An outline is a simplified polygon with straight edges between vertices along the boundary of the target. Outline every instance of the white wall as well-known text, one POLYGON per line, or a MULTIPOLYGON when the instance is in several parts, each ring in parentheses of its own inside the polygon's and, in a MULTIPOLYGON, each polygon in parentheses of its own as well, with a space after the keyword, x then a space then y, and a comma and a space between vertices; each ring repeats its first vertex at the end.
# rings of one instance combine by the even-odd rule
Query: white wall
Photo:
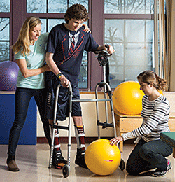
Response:
MULTIPOLYGON (((96 137, 98 136, 97 132, 96 115, 96 106, 95 102, 82 102, 81 104, 83 115, 83 120, 85 129, 85 133, 86 137, 96 137)), ((168 100, 170 104, 170 111, 171 113, 175 113, 175 92, 163 92, 164 95, 168 100)), ((100 136, 103 137, 113 137, 114 135, 114 130, 113 128, 101 129, 101 125, 100 128, 100 136)), ((44 134, 41 121, 38 113, 37 116, 37 137, 44 137, 44 134)), ((106 121, 106 119, 104 103, 100 102, 99 103, 99 109, 100 121, 102 122, 106 121)), ((91 99, 95 98, 94 94, 81 94, 81 99, 91 99)), ((67 131, 61 130, 60 132, 60 136, 68 136, 67 131)), ((109 122, 111 123, 112 121, 111 112, 109 112, 109 122)), ((72 136, 76 136, 74 134, 74 128, 72 124, 72 136)), ((68 118, 66 122, 64 122, 66 126, 68 123, 68 118)), ((100 93, 99 98, 102 98, 103 95, 101 94, 100 93)), ((62 121, 61 124, 63 125, 62 121)))
MULTIPOLYGON (((83 117, 83 121, 85 129, 85 135, 88 137, 96 137, 98 136, 97 131, 97 119, 96 112, 97 114, 96 107, 96 103, 94 102, 81 102, 82 113, 83 117)), ((106 120, 105 109, 104 102, 99 102, 99 110, 100 122, 105 122, 106 120)), ((112 128, 102 129, 101 125, 100 127, 100 136, 108 137, 112 136, 113 138, 114 134, 114 129, 112 128)), ((38 112, 37 113, 37 137, 44 137, 44 134, 41 121, 38 112)), ((81 94, 81 99, 94 99, 96 95, 92 94, 81 94)), ((63 130, 60 131, 60 136, 68 136, 68 135, 67 131, 63 130)), ((68 117, 67 120, 63 122, 60 122, 60 125, 68 125, 68 117)), ((112 118, 110 110, 109 113, 109 118, 108 122, 110 123, 112 122, 112 118)), ((72 136, 75 136, 73 123, 72 125, 72 136)), ((103 98, 103 94, 99 94, 98 96, 102 99, 103 98)))

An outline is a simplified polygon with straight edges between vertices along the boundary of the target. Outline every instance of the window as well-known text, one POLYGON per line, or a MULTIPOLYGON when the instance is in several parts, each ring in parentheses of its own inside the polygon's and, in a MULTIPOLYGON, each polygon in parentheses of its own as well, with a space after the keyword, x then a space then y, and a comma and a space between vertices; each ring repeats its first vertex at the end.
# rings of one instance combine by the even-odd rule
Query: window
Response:
POLYGON ((66 9, 76 3, 79 3, 83 5, 88 11, 88 0, 57 0, 37 0, 39 1, 31 0, 27 0, 27 13, 66 13, 66 9))
POLYGON ((104 0, 104 12, 106 16, 105 20, 104 33, 105 31, 104 38, 104 42, 113 45, 115 51, 114 55, 109 58, 109 72, 110 72, 109 76, 111 87, 114 88, 122 82, 130 80, 136 80, 137 75, 144 70, 154 70, 153 63, 153 36, 154 22, 151 15, 153 11, 154 0, 144 0, 142 1, 138 0, 134 1, 124 0, 120 1, 108 0, 104 0), (108 14, 113 14, 109 16, 107 16, 108 14))
MULTIPOLYGON (((119 84, 124 81, 131 80, 136 80, 136 76, 143 70, 154 70, 153 51, 153 35, 154 25, 153 16, 154 0, 122 0, 118 1, 114 0, 37 0, 39 1, 31 0, 24 0, 26 1, 18 0, 13 1, 11 0, 1 0, 0 5, 0 61, 5 61, 12 60, 13 58, 12 50, 10 50, 10 45, 12 45, 16 42, 21 27, 26 17, 33 16, 41 17, 42 23, 42 33, 49 32, 54 25, 64 22, 64 14, 67 8, 68 7, 75 3, 79 3, 84 5, 88 11, 89 15, 88 26, 91 30, 94 38, 99 45, 106 43, 110 44, 114 46, 115 52, 109 59, 109 73, 110 84, 113 89, 119 84)), ((90 91, 94 91, 97 83, 103 81, 103 70, 97 60, 97 56, 92 53, 88 53, 84 52, 79 79, 79 84, 80 90, 90 91)))
POLYGON ((9 13, 10 11, 10 0, 1 0, 0 5, 0 12, 3 13, 9 13))
POLYGON ((11 60, 10 59, 10 51, 9 53, 10 49, 9 50, 10 46, 10 13, 9 15, 10 9, 10 0, 2 0, 0 3, 0 14, 1 12, 2 16, 0 16, 0 62, 7 61, 11 60))
POLYGON ((11 60, 10 59, 9 46, 10 48, 10 30, 9 25, 10 25, 9 21, 10 22, 9 18, 0 18, 0 62, 7 61, 11 60))
POLYGON ((153 13, 154 0, 122 0, 118 1, 114 0, 104 0, 104 13, 107 14, 149 14, 153 13))

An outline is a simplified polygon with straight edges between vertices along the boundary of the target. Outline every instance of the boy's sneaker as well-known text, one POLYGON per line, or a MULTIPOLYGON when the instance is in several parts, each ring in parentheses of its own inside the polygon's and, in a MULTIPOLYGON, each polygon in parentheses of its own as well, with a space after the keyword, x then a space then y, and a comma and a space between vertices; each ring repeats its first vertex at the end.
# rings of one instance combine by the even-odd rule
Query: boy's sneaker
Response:
POLYGON ((81 167, 82 167, 87 169, 87 165, 85 163, 85 151, 80 149, 77 149, 77 151, 75 163, 81 167))
POLYGON ((151 175, 155 177, 164 176, 171 168, 171 164, 170 160, 167 160, 167 170, 165 171, 160 171, 157 169, 156 168, 155 172, 151 175))
POLYGON ((64 167, 65 164, 67 164, 67 162, 62 155, 62 154, 61 150, 56 151, 55 148, 53 152, 52 165, 57 169, 62 169, 60 168, 64 167))

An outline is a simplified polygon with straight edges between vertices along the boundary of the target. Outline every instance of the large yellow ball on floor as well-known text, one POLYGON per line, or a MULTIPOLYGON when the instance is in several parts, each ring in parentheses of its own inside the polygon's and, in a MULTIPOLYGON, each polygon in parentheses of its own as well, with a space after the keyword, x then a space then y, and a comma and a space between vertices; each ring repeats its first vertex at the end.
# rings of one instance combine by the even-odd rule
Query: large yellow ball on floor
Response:
POLYGON ((141 113, 142 107, 142 99, 144 94, 142 90, 140 90, 140 86, 138 82, 131 81, 127 81, 123 83, 122 83, 116 87, 113 93, 113 104, 115 109, 122 114, 131 115, 136 115, 141 113))
POLYGON ((118 147, 114 145, 112 146, 110 145, 110 141, 106 139, 98 139, 90 144, 87 148, 85 152, 85 162, 87 166, 94 174, 101 175, 107 175, 111 174, 119 167, 120 163, 121 156, 120 151, 118 147))

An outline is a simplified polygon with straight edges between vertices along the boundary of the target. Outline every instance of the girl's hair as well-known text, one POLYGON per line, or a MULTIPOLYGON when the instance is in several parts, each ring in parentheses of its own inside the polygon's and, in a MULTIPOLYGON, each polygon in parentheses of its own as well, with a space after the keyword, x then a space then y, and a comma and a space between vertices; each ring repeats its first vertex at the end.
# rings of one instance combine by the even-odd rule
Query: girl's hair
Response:
POLYGON ((88 14, 86 8, 82 5, 77 3, 68 8, 64 16, 64 18, 67 24, 69 23, 69 20, 74 19, 79 20, 83 20, 87 21, 89 18, 88 19, 88 14))
POLYGON ((28 55, 30 51, 29 47, 30 43, 29 34, 29 30, 31 30, 39 24, 41 24, 41 20, 37 17, 31 16, 32 17, 28 17, 24 22, 20 30, 18 38, 14 45, 13 44, 12 48, 15 54, 19 52, 20 50, 23 56, 28 55))
POLYGON ((154 87, 158 90, 165 90, 165 89, 167 85, 167 81, 163 79, 158 76, 157 75, 155 72, 151 71, 144 71, 140 73, 137 77, 137 79, 141 82, 149 84, 153 84, 154 87))

